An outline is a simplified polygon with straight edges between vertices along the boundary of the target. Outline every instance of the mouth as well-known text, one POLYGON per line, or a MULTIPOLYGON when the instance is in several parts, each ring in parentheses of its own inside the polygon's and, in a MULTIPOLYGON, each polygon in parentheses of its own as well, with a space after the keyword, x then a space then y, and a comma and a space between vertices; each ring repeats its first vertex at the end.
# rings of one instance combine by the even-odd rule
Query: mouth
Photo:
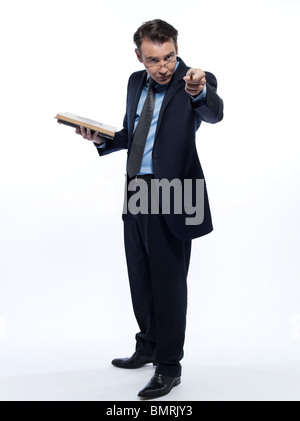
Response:
POLYGON ((160 77, 159 80, 162 82, 164 82, 168 80, 169 78, 169 76, 162 76, 164 77, 160 77))

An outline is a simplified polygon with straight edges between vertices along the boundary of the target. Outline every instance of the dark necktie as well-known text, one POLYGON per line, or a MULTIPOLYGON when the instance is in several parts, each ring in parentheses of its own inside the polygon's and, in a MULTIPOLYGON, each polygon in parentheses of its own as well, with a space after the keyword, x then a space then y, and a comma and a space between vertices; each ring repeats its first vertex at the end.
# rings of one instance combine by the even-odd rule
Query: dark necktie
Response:
POLYGON ((155 102, 155 97, 154 86, 156 82, 151 78, 149 78, 149 84, 147 96, 135 131, 127 164, 127 171, 130 178, 134 177, 134 176, 140 172, 140 170, 144 152, 144 150, 150 127, 153 115, 155 102))

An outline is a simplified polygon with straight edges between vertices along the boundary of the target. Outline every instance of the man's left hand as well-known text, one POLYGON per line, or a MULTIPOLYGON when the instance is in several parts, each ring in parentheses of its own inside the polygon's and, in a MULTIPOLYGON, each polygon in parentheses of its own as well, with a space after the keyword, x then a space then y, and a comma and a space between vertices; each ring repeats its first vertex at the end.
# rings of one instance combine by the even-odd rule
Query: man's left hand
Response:
POLYGON ((189 94, 193 96, 196 96, 200 94, 204 88, 204 87, 206 83, 205 74, 204 70, 192 68, 188 70, 186 76, 182 79, 186 82, 185 87, 185 91, 189 94))

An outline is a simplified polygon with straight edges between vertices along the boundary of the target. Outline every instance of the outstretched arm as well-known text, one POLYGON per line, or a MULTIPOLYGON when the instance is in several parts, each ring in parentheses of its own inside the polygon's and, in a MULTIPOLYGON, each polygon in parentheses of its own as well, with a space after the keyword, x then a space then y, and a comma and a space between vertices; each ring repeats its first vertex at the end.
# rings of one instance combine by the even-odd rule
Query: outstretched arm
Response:
POLYGON ((202 121, 210 123, 216 123, 222 120, 223 116, 223 102, 217 93, 217 81, 214 75, 209 72, 205 72, 200 69, 189 69, 184 79, 186 83, 185 89, 188 94, 192 95, 196 99, 191 101, 192 106, 197 114, 197 117, 202 121), (206 91, 205 97, 198 100, 196 98, 203 90, 205 85, 206 91))

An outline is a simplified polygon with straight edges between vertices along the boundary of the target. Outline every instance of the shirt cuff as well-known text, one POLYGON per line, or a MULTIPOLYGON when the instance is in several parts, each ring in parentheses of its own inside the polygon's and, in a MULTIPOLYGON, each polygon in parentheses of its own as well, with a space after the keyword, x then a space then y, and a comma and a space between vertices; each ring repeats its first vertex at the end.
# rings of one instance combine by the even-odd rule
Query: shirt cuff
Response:
POLYGON ((207 92, 206 84, 205 84, 203 89, 200 94, 196 97, 190 95, 192 100, 195 101, 204 100, 206 97, 206 90, 207 92))
POLYGON ((106 140, 104 140, 104 143, 100 144, 98 144, 94 143, 97 148, 101 148, 101 149, 106 147, 106 140))

